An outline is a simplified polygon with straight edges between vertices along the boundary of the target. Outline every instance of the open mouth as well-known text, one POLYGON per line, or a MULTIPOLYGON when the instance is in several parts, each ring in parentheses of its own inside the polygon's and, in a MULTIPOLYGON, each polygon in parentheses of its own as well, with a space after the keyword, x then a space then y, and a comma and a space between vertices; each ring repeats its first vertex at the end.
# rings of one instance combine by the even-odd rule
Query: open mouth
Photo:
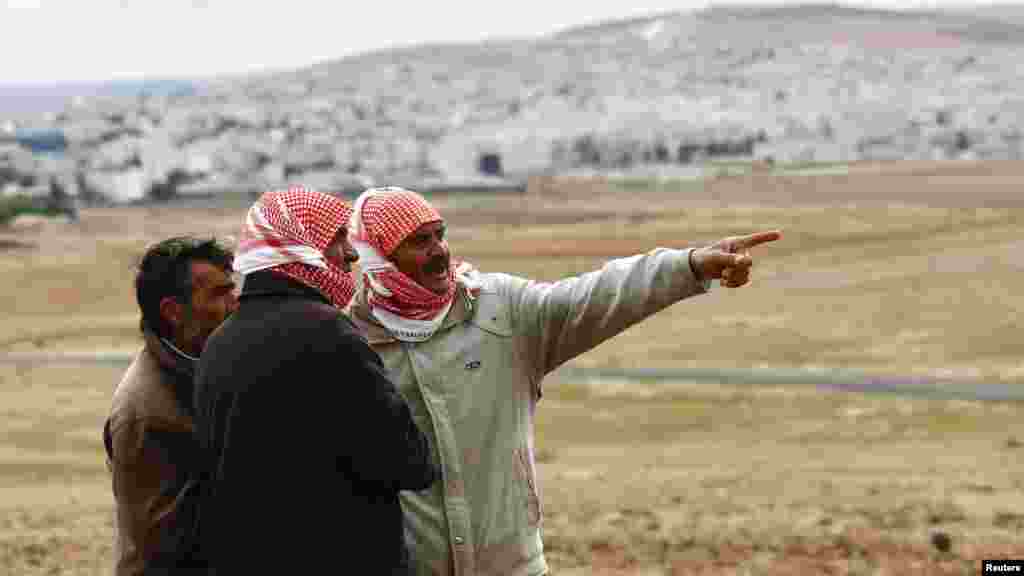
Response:
POLYGON ((447 277, 448 274, 449 264, 444 258, 438 258, 430 261, 424 268, 424 275, 432 279, 438 279, 447 277))

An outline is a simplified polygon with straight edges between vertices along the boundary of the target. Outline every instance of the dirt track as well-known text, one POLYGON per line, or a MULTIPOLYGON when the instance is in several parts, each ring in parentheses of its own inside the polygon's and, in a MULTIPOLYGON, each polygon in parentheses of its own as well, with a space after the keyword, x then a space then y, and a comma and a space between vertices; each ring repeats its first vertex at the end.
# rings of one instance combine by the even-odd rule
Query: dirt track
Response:
MULTIPOLYGON (((822 391, 880 394, 947 400, 1010 402, 1024 402, 1024 387, 1014 384, 968 381, 954 381, 917 377, 874 377, 869 375, 831 370, 827 371, 752 369, 669 369, 661 370, 589 368, 564 368, 548 376, 546 380, 557 382, 588 382, 600 388, 602 382, 610 382, 614 384, 633 383, 637 385, 682 382, 711 385, 773 386, 811 386, 822 391)), ((87 352, 18 352, 0 353, 0 364, 10 364, 24 367, 62 365, 97 365, 127 368, 135 356, 131 353, 87 352)))

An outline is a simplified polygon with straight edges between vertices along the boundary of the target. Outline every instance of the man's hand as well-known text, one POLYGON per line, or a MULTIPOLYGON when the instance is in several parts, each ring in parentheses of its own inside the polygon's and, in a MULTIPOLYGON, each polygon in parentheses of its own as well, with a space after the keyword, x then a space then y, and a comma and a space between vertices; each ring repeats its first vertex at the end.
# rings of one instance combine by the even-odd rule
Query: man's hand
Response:
POLYGON ((733 288, 742 286, 749 282, 749 276, 753 261, 749 251, 752 247, 777 240, 781 237, 781 231, 767 231, 744 236, 729 237, 709 246, 695 249, 691 254, 693 268, 703 279, 719 279, 722 286, 733 288))

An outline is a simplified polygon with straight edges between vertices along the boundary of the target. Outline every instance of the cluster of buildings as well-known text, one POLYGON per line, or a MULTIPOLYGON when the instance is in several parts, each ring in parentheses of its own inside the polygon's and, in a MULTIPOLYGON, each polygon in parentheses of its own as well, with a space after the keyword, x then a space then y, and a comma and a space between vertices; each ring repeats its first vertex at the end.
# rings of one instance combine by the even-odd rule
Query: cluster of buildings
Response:
POLYGON ((31 174, 55 173, 69 192, 94 201, 126 202, 178 194, 212 194, 231 189, 260 190, 288 183, 302 183, 325 190, 353 191, 378 182, 424 187, 504 186, 537 174, 555 174, 580 170, 624 170, 636 165, 691 164, 717 157, 789 163, 824 163, 882 159, 1020 158, 1024 108, 1024 78, 1016 73, 1022 50, 1014 43, 987 44, 933 23, 867 14, 811 14, 779 24, 780 14, 766 12, 754 17, 692 13, 588 27, 540 39, 451 46, 428 46, 358 56, 297 71, 211 85, 202 91, 79 102, 43 121, 33 144, 9 125, 0 140, 0 189, 22 186, 31 174))

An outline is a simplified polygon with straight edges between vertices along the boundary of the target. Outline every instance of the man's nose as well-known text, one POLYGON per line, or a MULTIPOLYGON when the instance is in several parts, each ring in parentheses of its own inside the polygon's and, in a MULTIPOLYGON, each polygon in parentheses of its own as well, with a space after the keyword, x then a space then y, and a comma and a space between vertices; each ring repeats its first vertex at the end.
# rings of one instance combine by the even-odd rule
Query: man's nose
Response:
POLYGON ((440 239, 435 237, 431 241, 428 249, 428 253, 433 256, 438 254, 443 255, 447 252, 447 244, 444 239, 440 239))

